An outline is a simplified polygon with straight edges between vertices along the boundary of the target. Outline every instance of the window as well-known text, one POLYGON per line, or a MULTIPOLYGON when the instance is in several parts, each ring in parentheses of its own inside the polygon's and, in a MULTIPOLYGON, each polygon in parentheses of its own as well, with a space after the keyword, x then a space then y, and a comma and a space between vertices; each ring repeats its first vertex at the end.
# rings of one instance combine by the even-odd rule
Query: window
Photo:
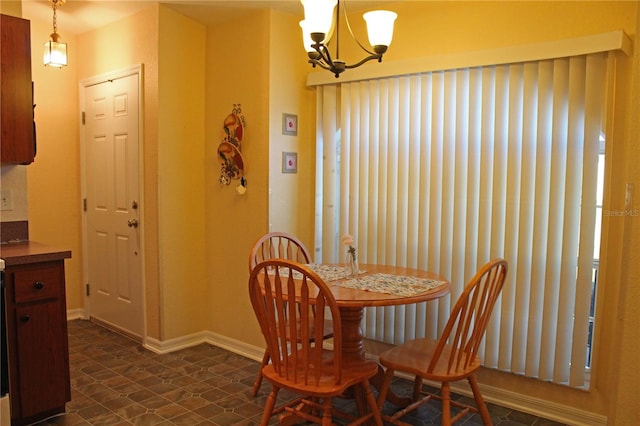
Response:
POLYGON ((508 280, 487 332, 483 358, 485 366, 578 387, 584 386, 592 313, 592 297, 595 235, 599 235, 597 212, 597 177, 606 54, 592 54, 584 56, 432 72, 318 87, 318 132, 319 184, 316 228, 321 230, 321 260, 340 261, 343 257, 339 236, 348 233, 356 236, 361 262, 393 264, 431 270, 451 279, 452 296, 426 304, 368 309, 363 325, 366 337, 396 344, 412 337, 436 337, 447 320, 451 304, 480 265, 497 256, 509 260, 508 280))
POLYGON ((595 307, 599 269, 600 244, 602 217, 602 212, 604 188, 605 147, 604 149, 605 138, 602 133, 599 139, 600 145, 598 158, 597 175, 596 210, 596 216, 594 236, 595 236, 594 245, 592 281, 589 315, 589 328, 587 344, 587 351, 586 368, 590 371, 591 365, 591 353, 595 320, 595 307))

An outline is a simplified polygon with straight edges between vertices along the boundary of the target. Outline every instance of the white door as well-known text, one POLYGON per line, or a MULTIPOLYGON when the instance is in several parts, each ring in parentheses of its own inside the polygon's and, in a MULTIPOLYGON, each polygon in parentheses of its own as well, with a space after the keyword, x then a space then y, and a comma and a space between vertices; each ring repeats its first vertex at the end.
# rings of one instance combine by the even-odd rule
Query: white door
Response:
POLYGON ((84 207, 85 218, 87 298, 90 317, 133 336, 143 338, 143 287, 141 271, 140 230, 139 151, 139 91, 140 71, 132 74, 107 79, 100 78, 90 82, 84 81, 83 110, 84 207))

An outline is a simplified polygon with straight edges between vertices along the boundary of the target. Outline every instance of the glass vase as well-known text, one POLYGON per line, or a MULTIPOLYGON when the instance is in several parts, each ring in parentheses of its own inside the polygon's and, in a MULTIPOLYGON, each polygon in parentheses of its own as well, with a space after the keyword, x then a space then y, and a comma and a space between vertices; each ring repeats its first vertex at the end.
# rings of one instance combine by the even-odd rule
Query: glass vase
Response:
POLYGON ((352 255, 348 253, 347 256, 347 262, 346 270, 347 276, 352 277, 356 276, 359 272, 359 265, 357 260, 352 255))

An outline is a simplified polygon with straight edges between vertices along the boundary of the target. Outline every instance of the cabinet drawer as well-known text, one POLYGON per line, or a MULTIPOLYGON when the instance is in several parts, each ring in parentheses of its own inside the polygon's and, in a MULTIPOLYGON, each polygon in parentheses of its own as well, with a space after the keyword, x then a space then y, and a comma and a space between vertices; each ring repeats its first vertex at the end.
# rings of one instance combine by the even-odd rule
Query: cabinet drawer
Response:
POLYGON ((15 303, 21 303, 40 300, 55 298, 59 297, 62 293, 64 282, 64 276, 61 268, 54 266, 43 267, 13 271, 15 303))

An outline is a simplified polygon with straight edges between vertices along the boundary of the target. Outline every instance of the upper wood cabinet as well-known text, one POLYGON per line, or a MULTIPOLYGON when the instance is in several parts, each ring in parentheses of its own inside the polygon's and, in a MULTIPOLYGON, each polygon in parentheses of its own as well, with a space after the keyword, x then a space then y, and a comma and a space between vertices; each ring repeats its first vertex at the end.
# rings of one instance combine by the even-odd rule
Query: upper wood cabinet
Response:
POLYGON ((6 15, 0 15, 0 84, 1 88, 0 97, 0 159, 2 163, 27 164, 34 162, 36 149, 33 101, 33 92, 31 66, 30 24, 29 20, 6 15))

